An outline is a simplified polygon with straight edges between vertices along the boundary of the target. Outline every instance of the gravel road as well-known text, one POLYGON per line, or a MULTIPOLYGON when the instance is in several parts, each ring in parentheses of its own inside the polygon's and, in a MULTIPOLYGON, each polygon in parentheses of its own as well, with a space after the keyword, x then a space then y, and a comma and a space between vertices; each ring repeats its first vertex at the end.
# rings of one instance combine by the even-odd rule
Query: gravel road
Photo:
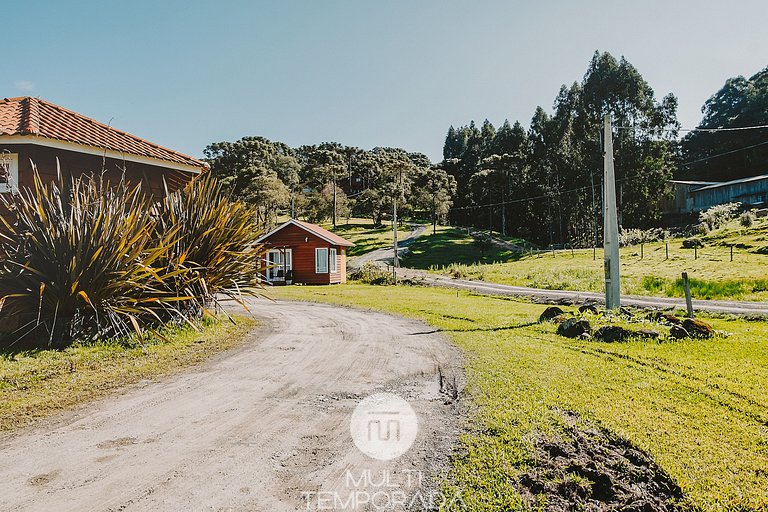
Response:
MULTIPOLYGON (((367 263, 372 262, 378 264, 383 264, 392 265, 394 246, 389 246, 384 248, 374 250, 356 257, 350 258, 349 262, 349 266, 353 268, 358 268, 367 263)), ((428 226, 421 224, 410 225, 411 232, 406 232, 400 231, 401 238, 398 242, 398 255, 400 259, 409 250, 408 247, 419 237, 424 234, 428 226)))
MULTIPOLYGON (((58 416, 27 429, 0 438, 0 511, 176 511, 219 510, 280 511, 317 509, 320 500, 338 496, 347 501, 354 491, 359 504, 367 492, 381 490, 378 481, 386 474, 390 484, 411 496, 434 490, 434 476, 443 471, 460 427, 459 406, 439 390, 437 370, 461 385, 462 373, 459 352, 441 336, 418 322, 377 313, 333 306, 258 300, 253 308, 265 325, 241 347, 182 374, 130 387, 123 393, 58 416), (413 448, 392 462, 370 459, 356 448, 349 432, 349 420, 356 403, 370 394, 385 391, 396 393, 409 401, 419 417, 419 433, 413 448), (415 478, 419 470, 426 479, 415 478)), ((362 505, 341 510, 364 510, 362 505)))

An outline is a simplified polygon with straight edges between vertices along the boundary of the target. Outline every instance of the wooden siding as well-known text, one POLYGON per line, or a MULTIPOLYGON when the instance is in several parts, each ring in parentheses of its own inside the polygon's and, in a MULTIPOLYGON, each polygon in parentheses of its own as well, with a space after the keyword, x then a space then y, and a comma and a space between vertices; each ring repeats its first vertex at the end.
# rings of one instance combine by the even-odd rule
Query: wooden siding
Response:
POLYGON ((119 181, 125 168, 125 175, 130 184, 142 182, 155 197, 161 197, 164 192, 164 179, 172 191, 182 187, 193 178, 194 174, 158 166, 119 160, 92 155, 31 144, 0 144, 0 150, 18 154, 19 186, 31 186, 33 182, 32 162, 36 166, 40 175, 47 180, 55 180, 57 175, 57 162, 64 178, 86 174, 100 173, 104 169, 110 181, 119 181))
POLYGON ((279 248, 283 247, 292 249, 293 279, 294 283, 313 284, 336 284, 346 282, 346 248, 334 245, 295 225, 289 225, 267 238, 264 242, 267 248, 279 248), (337 271, 330 272, 319 274, 315 272, 315 248, 337 249, 337 271))

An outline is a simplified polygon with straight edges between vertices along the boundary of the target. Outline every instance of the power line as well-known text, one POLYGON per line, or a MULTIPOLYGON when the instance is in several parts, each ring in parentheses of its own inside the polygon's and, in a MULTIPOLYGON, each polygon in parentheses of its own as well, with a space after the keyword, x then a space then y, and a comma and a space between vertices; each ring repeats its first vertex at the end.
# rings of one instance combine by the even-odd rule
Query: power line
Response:
POLYGON ((688 166, 697 163, 703 162, 717 157, 724 156, 746 150, 761 146, 768 144, 768 140, 760 143, 745 147, 709 156, 693 161, 681 164, 681 166, 688 166))
MULTIPOLYGON (((768 125, 755 125, 753 126, 721 128, 691 128, 687 129, 683 128, 676 129, 666 128, 648 128, 649 131, 664 132, 705 132, 710 133, 723 132, 738 131, 762 129, 768 129, 768 125)), ((630 130, 632 131, 642 129, 638 127, 624 126, 616 126, 615 129, 620 130, 630 130)))

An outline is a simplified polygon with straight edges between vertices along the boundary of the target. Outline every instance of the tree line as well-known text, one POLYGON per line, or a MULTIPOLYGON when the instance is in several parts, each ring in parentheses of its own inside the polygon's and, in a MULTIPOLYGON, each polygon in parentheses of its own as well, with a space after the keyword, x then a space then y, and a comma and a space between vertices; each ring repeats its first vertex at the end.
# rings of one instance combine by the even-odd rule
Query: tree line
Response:
POLYGON ((433 165, 425 154, 408 152, 398 148, 377 147, 367 150, 331 142, 292 148, 283 143, 271 141, 262 137, 245 137, 235 142, 220 142, 209 145, 204 152, 213 174, 237 196, 253 206, 261 224, 268 227, 274 225, 278 214, 284 213, 313 222, 331 221, 335 227, 339 219, 353 215, 371 218, 375 226, 381 225, 392 210, 395 202, 402 217, 430 218, 433 224, 445 221, 456 191, 456 181, 439 165, 433 165))
MULTIPOLYGON (((338 220, 351 215, 368 217, 379 226, 389 217, 396 200, 400 217, 429 218, 434 224, 445 221, 464 226, 475 226, 525 238, 540 244, 569 244, 586 247, 602 239, 602 116, 612 114, 619 220, 623 228, 648 228, 658 225, 665 200, 672 195, 671 178, 725 180, 766 172, 760 167, 768 158, 767 130, 719 132, 692 132, 680 139, 676 97, 670 93, 659 99, 637 69, 624 58, 617 59, 608 52, 595 52, 582 79, 561 87, 555 99, 551 114, 537 106, 529 123, 504 121, 497 129, 490 121, 449 128, 445 137, 442 162, 432 163, 425 155, 396 148, 379 147, 367 150, 334 142, 294 147, 260 137, 245 137, 237 141, 213 143, 203 150, 214 174, 237 195, 256 207, 261 224, 272 225, 280 212, 315 222, 338 220)), ((751 78, 733 77, 705 103, 700 128, 722 128, 768 124, 768 67, 751 78)))

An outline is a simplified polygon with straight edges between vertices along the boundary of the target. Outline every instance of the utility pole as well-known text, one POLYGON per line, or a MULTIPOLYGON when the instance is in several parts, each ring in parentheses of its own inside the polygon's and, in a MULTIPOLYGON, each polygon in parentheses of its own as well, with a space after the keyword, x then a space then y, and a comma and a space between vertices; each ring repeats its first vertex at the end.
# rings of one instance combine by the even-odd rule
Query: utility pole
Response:
POLYGON ((621 307, 620 288, 620 269, 618 223, 617 216, 615 179, 613 153, 613 146, 611 120, 610 113, 604 116, 604 260, 606 303, 606 309, 617 309, 621 307))
POLYGON ((397 204, 400 192, 401 170, 398 173, 398 179, 396 183, 396 187, 393 204, 393 247, 394 251, 393 260, 393 274, 395 283, 397 283, 397 269, 399 266, 398 250, 397 211, 397 204))
POLYGON ((336 229, 337 225, 337 207, 336 172, 336 166, 333 164, 332 169, 333 203, 333 209, 332 218, 333 228, 336 229))

